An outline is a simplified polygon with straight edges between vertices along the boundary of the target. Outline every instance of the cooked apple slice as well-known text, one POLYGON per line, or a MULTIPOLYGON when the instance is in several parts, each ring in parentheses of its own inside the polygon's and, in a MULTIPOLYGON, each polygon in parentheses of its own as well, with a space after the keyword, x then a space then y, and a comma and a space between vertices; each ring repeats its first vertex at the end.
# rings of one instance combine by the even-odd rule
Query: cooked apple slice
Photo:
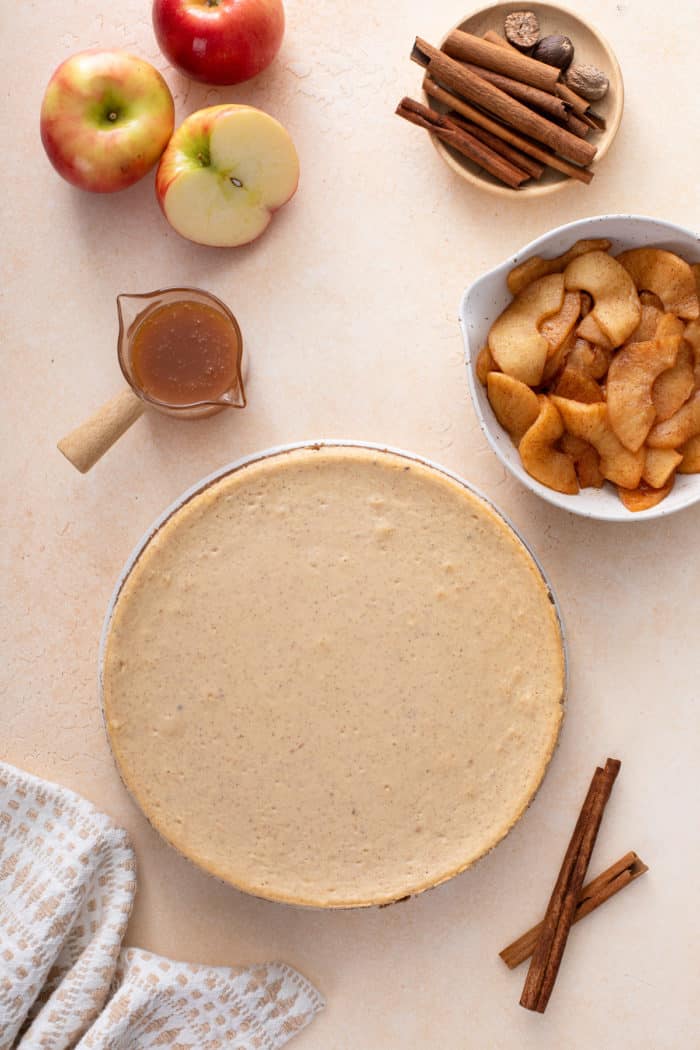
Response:
POLYGON ((573 340, 569 339, 562 344, 553 356, 547 358, 544 368, 541 380, 541 385, 546 387, 554 380, 563 368, 570 350, 573 345, 573 340))
POLYGON ((543 322, 540 327, 540 332, 548 342, 549 346, 547 357, 549 359, 554 356, 568 338, 577 322, 580 313, 581 295, 577 292, 566 292, 561 309, 555 314, 543 322))
POLYGON ((618 485, 618 495, 625 507, 632 512, 639 512, 657 505, 668 496, 674 485, 676 475, 672 474, 668 481, 661 488, 652 488, 645 484, 631 490, 618 485))
POLYGON ((642 303, 641 308, 641 316, 640 321, 637 327, 628 338, 626 344, 643 342, 654 338, 659 321, 663 315, 663 310, 648 304, 642 303))
POLYGON ((266 229, 274 212, 292 197, 298 185, 299 163, 293 142, 287 131, 271 116, 251 106, 228 104, 199 110, 187 118, 174 134, 160 161, 156 177, 156 194, 166 218, 179 234, 200 244, 223 247, 239 246, 255 239, 266 229))
POLYGON ((700 433, 700 390, 698 390, 672 417, 653 426, 647 438, 647 444, 652 448, 664 448, 677 449, 684 445, 692 438, 700 433))
POLYGON ((541 381, 541 385, 547 386, 557 377, 568 360, 568 356, 574 347, 576 342, 576 337, 573 331, 552 356, 547 357, 541 381))
POLYGON ((519 452, 523 466, 530 475, 549 488, 564 494, 577 494, 579 487, 572 459, 564 453, 557 450, 554 445, 563 435, 564 429, 560 415, 549 398, 541 394, 539 416, 524 435, 519 445, 519 452))
POLYGON ((493 371, 498 371, 497 366, 492 356, 488 346, 484 346, 479 352, 476 359, 475 370, 477 377, 480 383, 485 386, 487 383, 488 374, 493 371))
POLYGON ((682 460, 677 469, 678 473, 683 474, 687 474, 700 473, 700 435, 696 435, 681 447, 682 460))
POLYGON ((576 330, 577 336, 609 352, 615 348, 612 342, 602 330, 596 318, 595 314, 591 310, 581 321, 576 330))
POLYGON ((686 325, 684 333, 684 338, 691 347, 694 355, 694 369, 695 385, 700 388, 700 321, 692 321, 686 325))
POLYGON ((513 296, 517 295, 536 279, 550 274, 564 271, 569 262, 581 255, 593 250, 606 251, 610 248, 610 241, 603 239, 589 239, 575 242, 565 253, 555 258, 547 259, 540 256, 534 256, 521 263, 509 272, 507 279, 508 288, 513 296))
POLYGON ((568 364, 567 364, 557 382, 553 392, 558 396, 572 400, 587 403, 592 403, 603 401, 603 395, 599 384, 589 376, 568 364))
POLYGON ((499 423, 509 434, 513 442, 517 446, 525 433, 538 417, 540 408, 537 396, 531 388, 519 381, 503 373, 492 371, 487 378, 487 388, 489 401, 499 423))
POLYGON ((642 481, 654 489, 659 489, 664 486, 683 459, 683 453, 670 449, 660 449, 648 448, 646 451, 644 468, 642 474, 642 481))
POLYGON ((592 345, 584 339, 577 336, 574 345, 567 358, 567 364, 593 379, 600 380, 606 377, 613 351, 605 349, 599 345, 592 345))
POLYGON ((551 399, 561 415, 565 428, 573 435, 582 438, 593 446, 600 455, 600 469, 605 478, 619 485, 632 489, 639 485, 645 458, 644 449, 632 452, 624 447, 609 426, 606 403, 586 404, 558 397, 553 395, 551 399))
POLYGON ((652 392, 652 398, 655 411, 656 422, 660 422, 672 417, 690 397, 695 387, 694 360, 692 348, 687 342, 682 340, 674 365, 666 371, 662 372, 654 384, 652 392))
POLYGON ((565 431, 559 442, 559 446, 563 452, 572 457, 580 487, 584 488, 588 487, 601 488, 605 481, 600 469, 600 458, 595 448, 587 442, 565 431))
POLYGON ((530 386, 537 386, 541 379, 549 348, 548 342, 538 329, 544 320, 561 310, 564 298, 564 278, 562 274, 554 274, 537 279, 531 283, 510 303, 493 324, 489 333, 488 343, 492 356, 502 371, 530 386))
POLYGON ((604 485, 605 478, 600 469, 600 456, 596 450, 591 445, 579 458, 575 463, 575 467, 580 487, 585 488, 589 487, 600 488, 604 485))
POLYGON ((654 384, 658 377, 675 364, 682 338, 682 329, 672 334, 665 334, 672 327, 666 320, 680 324, 673 315, 663 315, 657 330, 658 334, 655 339, 642 342, 626 344, 612 359, 607 378, 607 392, 608 418, 613 431, 625 447, 634 452, 641 448, 656 418, 656 411, 652 394, 654 384))
POLYGON ((658 375, 673 365, 678 350, 666 345, 663 352, 659 352, 659 345, 655 339, 646 342, 626 344, 612 360, 607 379, 607 394, 608 416, 611 428, 624 446, 634 453, 641 448, 654 422, 656 414, 652 398, 652 387, 658 375))
MULTIPOLYGON (((641 307, 635 286, 627 270, 608 254, 601 251, 591 251, 570 262, 564 273, 565 290, 585 290, 592 295, 594 302, 593 310, 585 317, 581 325, 591 324, 593 319, 614 347, 621 345, 638 325, 641 314, 641 307)), ((578 334, 589 339, 579 326, 578 334)))
POLYGON ((559 446, 561 450, 571 457, 574 463, 592 447, 588 442, 576 436, 565 430, 559 441, 559 446))
POLYGON ((639 295, 641 306, 652 306, 661 312, 664 312, 663 304, 659 296, 652 292, 644 290, 639 291, 639 295))
POLYGON ((617 256, 617 261, 629 272, 637 289, 654 292, 661 300, 665 310, 687 320, 698 319, 700 312, 695 276, 691 267, 686 261, 674 253, 654 247, 645 247, 626 251, 617 256))
POLYGON ((684 333, 684 337, 692 346, 696 358, 700 358, 700 321, 692 321, 685 325, 684 333))

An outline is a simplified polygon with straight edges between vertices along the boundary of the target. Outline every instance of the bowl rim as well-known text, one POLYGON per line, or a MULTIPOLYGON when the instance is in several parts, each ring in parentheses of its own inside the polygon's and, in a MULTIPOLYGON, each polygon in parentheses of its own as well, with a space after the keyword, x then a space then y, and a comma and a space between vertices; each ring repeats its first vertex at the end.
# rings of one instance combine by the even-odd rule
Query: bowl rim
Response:
POLYGON ((504 841, 530 808, 540 791, 560 743, 568 706, 571 668, 567 632, 559 599, 540 558, 515 522, 488 496, 457 472, 419 453, 382 443, 345 438, 324 438, 282 444, 249 453, 213 471, 190 486, 170 503, 145 531, 126 559, 116 581, 106 608, 99 642, 97 666, 97 691, 101 720, 114 766, 127 793, 143 817, 169 847, 204 873, 231 887, 259 899, 319 911, 352 911, 373 907, 386 907, 407 897, 393 896, 347 903, 321 903, 273 893, 263 894, 256 888, 237 883, 182 851, 153 820, 124 778, 108 729, 104 698, 104 674, 107 646, 112 621, 121 592, 143 552, 165 524, 192 499, 225 477, 253 464, 294 451, 344 447, 359 448, 397 456, 425 466, 449 478, 485 504, 516 538, 532 561, 552 605, 561 643, 562 661, 562 679, 560 701, 561 716, 549 750, 543 762, 539 778, 529 797, 504 831, 477 856, 434 879, 411 890, 406 896, 414 897, 434 889, 478 864, 504 841))
MULTIPOLYGON (((609 511, 591 508, 580 494, 567 496, 549 488, 523 472, 524 477, 514 469, 514 465, 504 454, 490 424, 485 417, 480 404, 479 394, 483 389, 476 376, 474 366, 478 350, 472 350, 468 319, 468 304, 470 299, 481 286, 497 278, 519 263, 547 246, 555 237, 565 234, 591 236, 590 231, 602 226, 598 236, 605 236, 605 225, 612 222, 648 224, 663 228, 670 234, 696 243, 700 262, 700 234, 688 228, 664 219, 629 213, 611 213, 578 219, 551 229, 531 241, 503 261, 475 279, 464 291, 460 300, 459 317, 464 346, 467 378, 472 405, 481 430, 501 463, 517 481, 547 502, 561 510, 592 520, 628 524, 665 517, 696 504, 700 499, 700 476, 695 490, 687 494, 684 502, 679 505, 668 505, 666 500, 644 511, 631 513, 622 504, 609 511)), ((496 423, 501 434, 511 443, 505 431, 496 423)), ((572 242, 578 238, 572 235, 572 242)))
MULTIPOLYGON (((609 43, 595 27, 577 12, 564 5, 547 3, 542 0, 533 0, 530 6, 534 8, 548 8, 555 12, 560 11, 581 24, 598 42, 610 63, 608 72, 610 81, 614 83, 619 96, 618 104, 610 115, 605 142, 599 149, 589 167, 595 169, 606 154, 616 137, 623 115, 625 98, 622 71, 616 56, 609 43)), ((453 172, 466 181, 497 196, 510 199, 543 197, 570 185, 575 181, 569 176, 544 184, 535 183, 520 190, 486 180, 480 175, 471 171, 453 156, 447 148, 434 134, 430 133, 429 137, 437 153, 453 172)), ((502 0, 498 3, 485 5, 466 14, 446 32, 440 41, 440 48, 453 30, 461 28, 465 21, 473 17, 484 14, 504 4, 502 0)), ((431 98, 421 89, 427 105, 431 105, 431 98)))

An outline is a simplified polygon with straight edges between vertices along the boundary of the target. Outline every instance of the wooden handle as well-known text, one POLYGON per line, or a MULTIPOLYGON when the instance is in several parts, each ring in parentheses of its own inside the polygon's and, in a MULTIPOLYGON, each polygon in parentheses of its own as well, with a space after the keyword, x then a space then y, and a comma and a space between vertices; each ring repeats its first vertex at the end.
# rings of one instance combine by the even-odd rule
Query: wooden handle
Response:
POLYGON ((102 406, 88 419, 60 441, 57 446, 60 452, 82 473, 86 473, 143 413, 145 406, 143 401, 127 387, 102 406))

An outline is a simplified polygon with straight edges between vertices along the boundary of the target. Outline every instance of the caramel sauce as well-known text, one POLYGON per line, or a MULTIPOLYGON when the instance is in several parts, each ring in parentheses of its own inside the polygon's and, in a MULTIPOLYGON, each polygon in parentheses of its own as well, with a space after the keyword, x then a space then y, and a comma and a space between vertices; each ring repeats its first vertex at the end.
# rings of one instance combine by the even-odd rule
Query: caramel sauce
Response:
POLYGON ((147 396, 170 405, 180 406, 205 401, 215 401, 237 385, 239 344, 238 333, 227 317, 213 307, 196 301, 186 300, 161 305, 148 314, 138 326, 131 339, 131 359, 135 381, 147 396))

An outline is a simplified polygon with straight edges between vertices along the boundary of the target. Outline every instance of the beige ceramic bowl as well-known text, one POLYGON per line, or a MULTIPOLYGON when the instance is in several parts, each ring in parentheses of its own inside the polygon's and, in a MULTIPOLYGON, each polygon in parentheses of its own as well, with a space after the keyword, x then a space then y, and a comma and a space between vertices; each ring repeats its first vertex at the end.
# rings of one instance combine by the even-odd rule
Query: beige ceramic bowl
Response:
MULTIPOLYGON (((499 3, 477 10, 452 27, 480 36, 491 29, 503 35, 503 25, 506 14, 526 8, 537 15, 542 35, 558 33, 571 37, 575 50, 574 62, 590 63, 603 71, 609 78, 610 86, 606 96, 600 101, 592 104, 592 108, 606 119, 606 130, 591 133, 588 140, 598 148, 597 156, 591 166, 595 170, 609 148, 618 130, 623 111, 624 95, 622 75, 616 57, 608 44, 590 24, 572 12, 557 5, 533 2, 525 3, 499 3)), ((435 136, 431 136, 434 145, 443 159, 459 176, 475 185, 505 197, 535 197, 551 193, 576 180, 547 167, 540 180, 527 183, 520 189, 510 189, 472 162, 443 144, 435 136)), ((426 96, 427 104, 437 111, 445 111, 440 103, 426 96)))

